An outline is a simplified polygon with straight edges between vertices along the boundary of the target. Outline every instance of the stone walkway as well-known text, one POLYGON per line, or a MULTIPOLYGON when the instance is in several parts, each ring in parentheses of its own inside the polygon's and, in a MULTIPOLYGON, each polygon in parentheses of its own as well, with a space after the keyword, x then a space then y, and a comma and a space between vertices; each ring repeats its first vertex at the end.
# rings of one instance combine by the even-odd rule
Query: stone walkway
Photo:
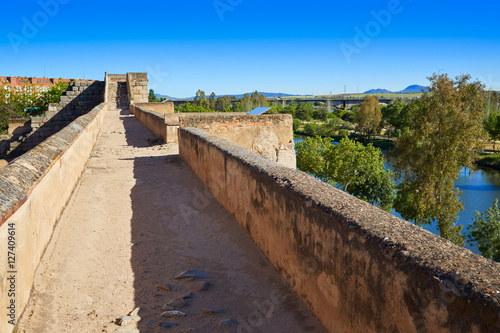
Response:
POLYGON ((85 172, 62 217, 36 274, 32 296, 19 325, 19 332, 269 332, 325 332, 323 327, 285 283, 239 225, 218 203, 184 162, 179 159, 177 145, 159 144, 152 134, 126 110, 107 112, 99 139, 85 172), (205 278, 175 279, 178 275, 187 270, 199 270, 205 278), (187 315, 167 317, 167 310, 177 310, 187 315))

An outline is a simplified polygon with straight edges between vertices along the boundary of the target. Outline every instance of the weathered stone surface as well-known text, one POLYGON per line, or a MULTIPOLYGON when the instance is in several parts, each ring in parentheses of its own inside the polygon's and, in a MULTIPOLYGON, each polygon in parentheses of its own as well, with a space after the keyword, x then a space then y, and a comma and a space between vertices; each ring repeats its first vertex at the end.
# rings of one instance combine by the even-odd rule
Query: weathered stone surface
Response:
POLYGON ((142 319, 138 316, 124 316, 120 318, 119 318, 116 323, 120 326, 127 326, 131 324, 132 323, 140 321, 142 319))
POLYGON ((163 328, 170 328, 175 327, 180 325, 177 323, 171 323, 163 321, 164 322, 159 322, 158 326, 162 327, 163 328))
MULTIPOLYGON (((184 300, 183 298, 179 298, 172 300, 165 305, 170 308, 176 309, 183 308, 181 307, 187 306, 187 304, 184 300)), ((165 310, 169 310, 169 309, 165 308, 167 309, 165 310)), ((170 309, 171 310, 173 309, 170 309)))
POLYGON ((192 299, 194 297, 194 293, 192 292, 190 292, 182 296, 182 299, 192 299))
POLYGON ((166 291, 172 291, 174 288, 175 287, 169 284, 165 285, 160 285, 156 286, 156 289, 166 291))
POLYGON ((200 292, 203 291, 207 291, 210 287, 212 285, 210 282, 206 281, 194 281, 189 284, 190 289, 200 292))
POLYGON ((112 332, 117 333, 140 333, 140 331, 139 330, 134 328, 121 327, 116 329, 112 332))
POLYGON ((237 325, 237 321, 233 319, 228 319, 220 321, 219 325, 221 328, 225 328, 236 327, 237 325))
POLYGON ((196 270, 188 270, 180 274, 175 278, 178 279, 197 278, 203 279, 207 278, 211 276, 211 274, 207 272, 204 272, 196 270))
POLYGON ((187 316, 187 314, 180 311, 173 310, 162 312, 160 316, 165 317, 182 317, 187 316))
POLYGON ((219 314, 226 312, 227 311, 223 309, 207 308, 203 308, 201 311, 202 314, 210 315, 219 314))

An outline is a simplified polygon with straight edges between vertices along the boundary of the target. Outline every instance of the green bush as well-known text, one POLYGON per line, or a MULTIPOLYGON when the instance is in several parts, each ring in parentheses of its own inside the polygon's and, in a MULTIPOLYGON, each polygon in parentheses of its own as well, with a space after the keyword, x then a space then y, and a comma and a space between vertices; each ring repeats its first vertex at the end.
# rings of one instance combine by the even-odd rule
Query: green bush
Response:
POLYGON ((296 132, 302 124, 302 122, 298 119, 293 119, 293 131, 296 132))

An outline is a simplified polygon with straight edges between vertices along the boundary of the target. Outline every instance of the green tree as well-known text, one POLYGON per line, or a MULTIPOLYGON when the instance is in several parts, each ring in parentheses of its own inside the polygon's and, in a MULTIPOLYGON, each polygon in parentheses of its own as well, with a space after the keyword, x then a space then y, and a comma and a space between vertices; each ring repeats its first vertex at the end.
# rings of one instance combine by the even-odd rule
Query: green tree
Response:
POLYGON ((396 128, 400 128, 400 115, 406 105, 405 103, 400 100, 395 100, 395 101, 381 109, 383 120, 384 120, 392 126, 396 128))
POLYGON ((175 112, 178 113, 199 113, 210 112, 214 112, 214 110, 207 109, 197 105, 192 105, 188 102, 187 102, 183 104, 175 107, 175 112))
POLYGON ((325 173, 325 159, 323 151, 325 149, 330 149, 331 139, 318 137, 308 137, 304 140, 296 143, 295 147, 297 152, 297 168, 314 176, 321 178, 326 181, 329 181, 328 177, 325 173))
POLYGON ((12 104, 10 104, 2 103, 0 99, 0 134, 6 134, 9 126, 9 119, 16 117, 17 111, 12 104))
POLYGON ((298 119, 305 120, 310 120, 313 114, 314 109, 314 105, 310 102, 300 102, 297 107, 295 114, 298 119))
POLYGON ((318 120, 323 121, 327 121, 328 117, 328 111, 325 109, 315 108, 312 113, 312 118, 318 120))
POLYGON ((151 104, 152 103, 158 102, 158 99, 156 95, 155 94, 153 89, 150 89, 149 91, 149 95, 148 100, 151 104))
POLYGON ((296 101, 292 101, 291 103, 284 108, 284 112, 288 114, 291 114, 293 118, 296 118, 296 110, 298 105, 297 105, 296 101))
POLYGON ((302 124, 302 122, 298 119, 293 119, 293 131, 296 132, 302 124))
POLYGON ((193 102, 194 105, 200 107, 204 109, 209 109, 210 107, 210 103, 208 99, 207 99, 204 91, 202 90, 198 90, 194 99, 193 102))
POLYGON ((498 205, 498 199, 495 199, 493 206, 487 209, 485 213, 480 213, 476 210, 473 224, 468 226, 469 233, 468 240, 471 245, 477 245, 483 256, 494 261, 500 262, 500 209, 498 205))
POLYGON ((350 123, 354 123, 355 121, 355 117, 354 112, 348 111, 341 116, 341 119, 350 123))
POLYGON ((341 121, 337 118, 334 118, 330 119, 325 123, 319 126, 319 130, 318 134, 322 136, 333 136, 339 130, 341 125, 341 121))
POLYGON ((297 155, 297 167, 302 170, 322 179, 327 182, 361 199, 378 206, 390 212, 395 196, 395 187, 391 171, 385 169, 384 164, 385 158, 379 149, 369 145, 365 147, 360 143, 343 137, 337 146, 332 143, 330 138, 308 137, 302 142, 296 143, 297 155))
POLYGON ((211 110, 215 110, 216 108, 216 96, 214 92, 212 92, 209 98, 209 107, 211 110))
POLYGON ((265 96, 266 95, 260 94, 259 97, 259 106, 264 107, 268 107, 269 105, 267 100, 265 96))
POLYGON ((245 108, 243 104, 242 103, 238 101, 239 102, 235 102, 232 107, 232 112, 245 112, 245 108))
POLYGON ((376 134, 382 119, 381 108, 380 110, 379 102, 377 98, 373 96, 367 95, 364 100, 364 102, 356 108, 354 114, 357 125, 357 129, 359 132, 369 136, 372 134, 376 134))
POLYGON ((397 175, 402 181, 398 187, 398 196, 395 203, 395 208, 405 219, 413 221, 419 225, 431 224, 436 220, 441 236, 452 241, 458 245, 463 245, 464 239, 461 233, 462 226, 456 226, 457 214, 464 206, 459 201, 460 191, 453 186, 463 166, 473 170, 476 153, 480 147, 483 136, 482 121, 483 117, 484 95, 483 87, 480 82, 470 82, 470 76, 464 75, 452 80, 446 75, 433 75, 430 79, 431 83, 430 92, 423 95, 420 108, 416 109, 411 122, 411 129, 396 141, 395 148, 390 156, 397 175))
POLYGON ((487 132, 488 133, 490 138, 493 142, 493 150, 496 150, 496 142, 500 137, 500 112, 497 112, 493 111, 495 112, 490 112, 484 119, 483 124, 484 128, 487 132))
POLYGON ((305 134, 306 134, 310 136, 315 136, 319 134, 319 127, 317 124, 313 123, 308 123, 304 126, 304 130, 305 134))
POLYGON ((491 90, 486 93, 485 100, 485 109, 487 114, 500 112, 500 96, 499 92, 491 91, 491 90))
POLYGON ((48 110, 48 104, 53 103, 58 103, 63 93, 68 89, 69 83, 67 82, 58 82, 49 88, 47 92, 42 92, 38 97, 35 105, 38 109, 38 113, 40 114, 48 110))
POLYGON ((231 107, 231 101, 229 97, 227 96, 221 96, 217 98, 215 105, 215 110, 219 112, 223 112, 229 108, 231 107))

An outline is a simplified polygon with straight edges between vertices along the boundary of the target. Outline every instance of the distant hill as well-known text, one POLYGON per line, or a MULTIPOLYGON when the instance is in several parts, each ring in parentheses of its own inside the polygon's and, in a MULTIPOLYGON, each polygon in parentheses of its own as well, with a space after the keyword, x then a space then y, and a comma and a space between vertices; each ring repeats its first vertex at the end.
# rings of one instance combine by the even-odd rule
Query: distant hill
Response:
POLYGON ((397 92, 398 93, 420 93, 424 92, 424 93, 429 91, 427 87, 419 85, 410 85, 405 89, 401 91, 397 92))
POLYGON ((403 90, 394 92, 386 89, 372 89, 365 92, 363 93, 368 94, 374 94, 395 93, 417 93, 428 92, 428 88, 424 86, 418 85, 411 85, 409 86, 403 90))
POLYGON ((393 92, 386 89, 382 89, 378 88, 380 89, 372 89, 365 92, 363 93, 366 94, 378 94, 389 93, 393 93, 393 92))

